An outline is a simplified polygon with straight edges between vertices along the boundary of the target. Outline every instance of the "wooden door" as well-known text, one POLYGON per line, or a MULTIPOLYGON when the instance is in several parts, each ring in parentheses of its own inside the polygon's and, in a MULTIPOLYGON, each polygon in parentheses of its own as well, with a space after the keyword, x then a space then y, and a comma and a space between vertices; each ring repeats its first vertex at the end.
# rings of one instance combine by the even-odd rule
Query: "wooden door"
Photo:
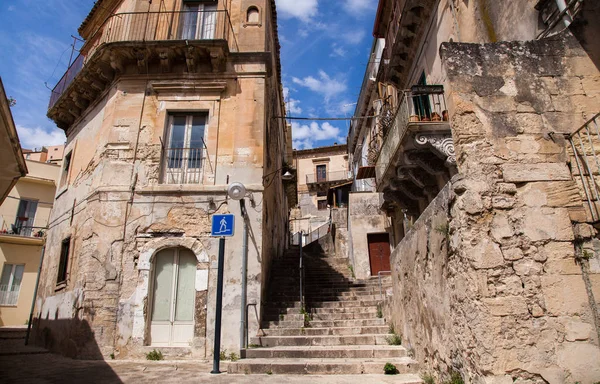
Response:
POLYGON ((385 233, 379 234, 367 234, 371 272, 371 276, 377 276, 378 272, 383 271, 390 271, 390 255, 389 234, 385 233))

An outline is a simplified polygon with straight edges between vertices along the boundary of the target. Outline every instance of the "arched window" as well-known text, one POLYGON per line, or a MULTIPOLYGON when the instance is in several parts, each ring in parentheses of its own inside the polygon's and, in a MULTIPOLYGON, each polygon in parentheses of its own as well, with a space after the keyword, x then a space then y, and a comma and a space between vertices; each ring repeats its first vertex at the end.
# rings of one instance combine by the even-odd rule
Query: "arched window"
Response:
POLYGON ((252 6, 248 8, 247 13, 247 17, 246 22, 250 24, 259 24, 260 22, 260 14, 259 10, 256 6, 252 6))

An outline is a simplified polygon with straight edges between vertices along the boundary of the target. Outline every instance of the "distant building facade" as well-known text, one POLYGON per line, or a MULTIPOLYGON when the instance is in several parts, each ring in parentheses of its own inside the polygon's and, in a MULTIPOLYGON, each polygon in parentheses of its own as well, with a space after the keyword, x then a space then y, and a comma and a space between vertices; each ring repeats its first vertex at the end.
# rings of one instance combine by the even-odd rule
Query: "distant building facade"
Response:
POLYGON ((60 166, 53 164, 26 159, 28 174, 20 179, 0 206, 0 263, 2 270, 0 280, 0 326, 21 326, 28 322, 34 292, 38 274, 40 259, 45 242, 46 233, 60 172, 60 166))

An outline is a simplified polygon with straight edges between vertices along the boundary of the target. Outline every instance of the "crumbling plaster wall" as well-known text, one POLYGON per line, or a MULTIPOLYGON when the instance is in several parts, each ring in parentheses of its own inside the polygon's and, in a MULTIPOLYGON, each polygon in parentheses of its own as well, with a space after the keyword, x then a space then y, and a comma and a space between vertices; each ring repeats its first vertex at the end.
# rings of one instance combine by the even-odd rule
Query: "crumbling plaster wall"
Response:
MULTIPOLYGON (((62 353, 85 358, 100 358, 115 353, 117 357, 140 356, 148 334, 140 335, 140 328, 147 330, 147 296, 149 269, 138 265, 146 241, 175 236, 183 243, 193 239, 201 243, 207 255, 197 255, 199 276, 208 270, 207 288, 199 289, 196 298, 196 326, 193 352, 197 358, 212 354, 212 343, 205 343, 214 336, 214 303, 218 246, 210 236, 209 214, 215 211, 210 200, 214 200, 217 211, 235 213, 237 218, 235 236, 227 240, 225 268, 226 286, 223 305, 223 347, 233 351, 239 348, 239 338, 242 225, 238 202, 225 202, 226 182, 239 181, 245 184, 257 203, 263 201, 262 183, 265 133, 265 83, 265 66, 253 65, 246 67, 254 74, 228 79, 224 93, 198 90, 173 94, 155 91, 149 82, 136 77, 123 77, 112 85, 105 98, 94 107, 69 131, 67 152, 73 148, 73 158, 68 186, 59 190, 49 229, 46 259, 42 273, 37 315, 42 317, 36 328, 39 341, 62 353), (160 185, 161 146, 168 112, 206 110, 209 114, 206 139, 209 161, 205 162, 204 184, 198 185, 160 185), (68 236, 72 237, 68 284, 57 291, 56 280, 61 241, 68 236), (85 325, 85 338, 69 329, 76 323, 85 325), (73 311, 61 311, 58 302, 73 311)), ((262 278, 263 215, 268 215, 271 222, 281 222, 278 229, 268 236, 279 251, 287 211, 284 204, 274 205, 266 212, 248 205, 250 228, 248 278, 248 302, 261 303, 260 294, 262 278)), ((258 320, 251 317, 250 334, 258 329, 258 320)))

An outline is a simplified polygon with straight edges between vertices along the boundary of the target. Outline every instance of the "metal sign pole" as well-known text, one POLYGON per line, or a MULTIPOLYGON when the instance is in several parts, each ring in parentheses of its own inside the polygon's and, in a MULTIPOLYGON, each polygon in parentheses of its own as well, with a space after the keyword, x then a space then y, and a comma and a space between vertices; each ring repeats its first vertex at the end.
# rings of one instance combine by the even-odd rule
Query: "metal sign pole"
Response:
POLYGON ((219 366, 220 360, 221 325, 222 307, 223 286, 224 274, 224 265, 225 243, 225 238, 221 237, 219 241, 218 274, 216 300, 215 329, 213 356, 213 367, 212 374, 220 374, 219 366))

